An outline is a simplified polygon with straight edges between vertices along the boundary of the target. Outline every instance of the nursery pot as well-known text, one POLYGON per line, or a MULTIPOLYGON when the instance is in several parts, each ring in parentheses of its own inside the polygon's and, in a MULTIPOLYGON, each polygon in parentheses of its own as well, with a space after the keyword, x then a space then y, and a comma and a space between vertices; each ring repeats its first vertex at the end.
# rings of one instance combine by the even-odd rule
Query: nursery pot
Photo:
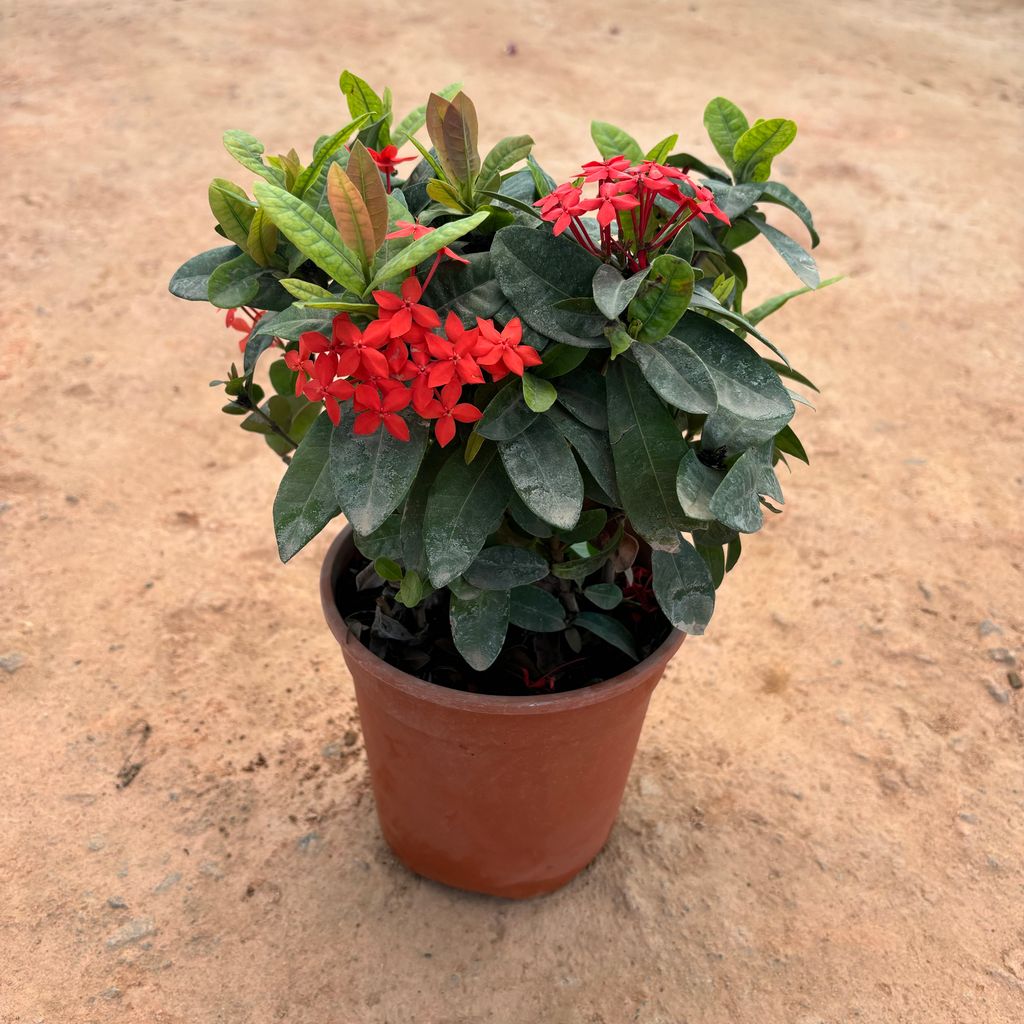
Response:
POLYGON ((323 610, 353 678, 376 807, 383 834, 398 858, 415 873, 457 888, 503 897, 524 898, 555 890, 577 875, 601 850, 615 821, 651 694, 685 636, 676 630, 645 660, 621 675, 575 691, 533 696, 494 696, 453 690, 404 673, 378 658, 348 629, 335 598, 337 580, 356 554, 351 528, 346 526, 328 551, 320 577, 323 610))

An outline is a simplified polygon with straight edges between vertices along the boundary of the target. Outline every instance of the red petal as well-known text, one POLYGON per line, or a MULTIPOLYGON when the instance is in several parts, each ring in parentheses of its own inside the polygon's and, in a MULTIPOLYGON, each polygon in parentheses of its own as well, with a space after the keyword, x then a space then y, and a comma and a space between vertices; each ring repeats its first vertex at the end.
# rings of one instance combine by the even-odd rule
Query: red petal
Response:
POLYGON ((364 409, 370 410, 379 408, 381 401, 380 396, 376 388, 366 384, 362 384, 355 388, 354 394, 356 402, 364 409))
POLYGON ((422 294, 422 288, 418 279, 414 276, 410 275, 403 282, 401 286, 401 292, 403 299, 407 302, 418 302, 422 294))
POLYGON ((440 446, 445 447, 449 444, 454 437, 456 432, 455 423, 451 416, 445 415, 438 419, 435 426, 435 435, 440 446))
POLYGON ((382 408, 389 413, 395 413, 407 407, 411 401, 412 395, 410 390, 400 386, 390 390, 383 397, 382 408))
POLYGON ((445 409, 451 409, 458 401, 461 395, 462 388, 458 382, 452 381, 444 386, 441 392, 440 400, 445 409))
POLYGON ((516 351, 525 366, 532 366, 541 365, 543 361, 539 353, 533 348, 527 345, 521 345, 517 347, 516 351))
POLYGON ((328 395, 324 400, 325 406, 328 416, 336 428, 340 422, 340 408, 337 401, 332 397, 328 395))
POLYGON ((361 362, 360 349, 349 348, 344 350, 340 355, 337 369, 338 375, 345 377, 352 376, 358 372, 361 362))
POLYGON ((394 338, 400 337, 407 333, 412 325, 413 321, 413 315, 411 310, 407 307, 403 307, 390 318, 390 336, 394 338))
POLYGON ((503 361, 505 365, 509 370, 517 375, 522 376, 524 369, 523 361, 514 349, 506 349, 503 354, 503 361))
POLYGON ((378 376, 385 377, 389 375, 390 371, 387 360, 383 353, 375 349, 365 348, 361 350, 362 354, 362 365, 366 372, 366 376, 378 376))
POLYGON ((428 383, 431 388, 439 387, 449 383, 452 379, 454 375, 454 367, 451 361, 438 362, 428 370, 428 383))
POLYGON ((354 433, 362 435, 372 434, 377 430, 381 422, 381 418, 376 412, 370 411, 362 413, 356 417, 353 427, 354 433))
POLYGON ((482 411, 475 407, 467 403, 461 403, 454 406, 451 411, 452 417, 461 422, 474 422, 480 419, 483 415, 482 411))
POLYGON ((455 353, 455 349, 452 344, 436 335, 431 334, 427 336, 427 345, 429 353, 433 358, 441 360, 450 360, 455 353))
POLYGON ((373 298, 380 309, 390 311, 396 311, 401 308, 404 300, 390 292, 381 290, 372 292, 373 298))
POLYGON ((383 416, 383 420, 385 427, 392 436, 401 441, 408 441, 410 437, 409 427, 401 417, 394 413, 383 416))

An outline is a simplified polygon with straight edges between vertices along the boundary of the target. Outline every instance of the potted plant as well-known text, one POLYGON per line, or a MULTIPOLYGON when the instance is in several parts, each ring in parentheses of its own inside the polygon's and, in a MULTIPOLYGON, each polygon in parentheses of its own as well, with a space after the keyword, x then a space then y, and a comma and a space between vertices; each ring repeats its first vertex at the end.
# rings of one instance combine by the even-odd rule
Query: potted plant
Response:
POLYGON ((676 134, 646 150, 620 128, 594 121, 596 156, 565 184, 556 184, 535 160, 529 135, 509 136, 481 156, 475 107, 454 85, 396 123, 390 98, 347 71, 340 78, 352 119, 341 130, 317 140, 307 164, 294 151, 274 157, 244 131, 228 131, 225 147, 257 180, 250 190, 220 178, 210 184, 210 206, 225 244, 190 259, 172 276, 171 292, 222 308, 239 337, 242 365, 212 384, 226 391, 225 408, 288 463, 273 508, 279 556, 286 562, 340 514, 349 522, 329 550, 320 579, 324 611, 353 676, 379 815, 387 841, 411 869, 457 887, 518 898, 565 884, 599 852, 614 822, 650 695, 685 635, 703 633, 724 576, 738 561, 742 542, 782 500, 777 464, 808 457, 791 426, 797 385, 814 389, 762 332, 762 319, 795 296, 821 286, 812 256, 765 218, 773 207, 791 210, 818 244, 808 207, 771 175, 772 161, 796 136, 794 122, 779 118, 754 122, 723 97, 710 102, 703 120, 724 168, 676 150, 676 134), (800 278, 802 287, 746 309, 747 272, 739 250, 760 235, 767 239, 800 278))

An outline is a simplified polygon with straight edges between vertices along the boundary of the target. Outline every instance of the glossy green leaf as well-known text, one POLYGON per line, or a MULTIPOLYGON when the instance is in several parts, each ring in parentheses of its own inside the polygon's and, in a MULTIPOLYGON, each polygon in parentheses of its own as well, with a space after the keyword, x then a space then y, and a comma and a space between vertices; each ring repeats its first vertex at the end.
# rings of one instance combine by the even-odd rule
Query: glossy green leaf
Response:
POLYGON ((320 286, 301 279, 287 278, 280 281, 281 286, 297 299, 301 301, 336 301, 340 298, 338 294, 320 286))
POLYGON ((408 570, 403 577, 398 591, 396 595, 396 600, 407 607, 414 608, 420 603, 431 589, 415 570, 408 570))
POLYGON ((503 138, 491 149, 481 164, 478 180, 485 185, 494 176, 501 173, 520 161, 526 159, 530 152, 534 143, 533 139, 528 134, 503 138))
POLYGON ((684 342, 670 335, 655 344, 647 345, 638 344, 631 349, 632 354, 651 387, 666 401, 677 408, 696 414, 710 414, 717 408, 717 394, 710 372, 693 350, 684 342))
POLYGON ((549 419, 577 453, 600 487, 618 504, 619 492, 616 479, 611 447, 606 430, 595 429, 583 423, 562 408, 555 406, 547 415, 549 419))
POLYGON ((671 331, 688 307, 694 286, 694 270, 686 261, 668 254, 661 254, 652 261, 649 275, 628 308, 628 318, 631 323, 630 333, 641 343, 651 343, 659 341, 671 331), (639 320, 639 332, 632 325, 639 320))
POLYGON ((571 451, 565 440, 546 417, 538 417, 528 429, 510 440, 499 442, 498 447, 505 470, 516 491, 527 507, 544 520, 561 529, 569 529, 577 523, 582 509, 583 495, 583 481, 571 451))
POLYGON ((773 368, 781 377, 784 377, 800 383, 814 391, 820 393, 820 389, 810 380, 805 376, 791 367, 783 363, 766 359, 766 364, 773 368))
POLYGON ((227 309, 252 304, 260 290, 260 277, 266 270, 244 253, 220 265, 210 274, 208 281, 208 299, 213 305, 227 309))
POLYGON ((807 286, 785 293, 774 296, 744 314, 748 321, 756 325, 762 320, 784 306, 789 300, 811 292, 818 291, 844 279, 842 274, 822 281, 816 288, 807 286))
POLYGON ((603 567, 608 560, 617 550, 623 537, 624 529, 621 521, 614 534, 604 546, 597 548, 596 553, 569 559, 552 565, 552 573, 562 579, 580 582, 603 567))
POLYGON ((543 362, 541 366, 531 368, 531 372, 536 376, 548 379, 556 379, 570 372, 587 358, 588 350, 580 347, 554 343, 546 348, 543 353, 543 362))
POLYGON ((718 544, 708 546, 697 543, 695 548, 698 555, 705 565, 715 590, 720 587, 725 577, 725 556, 722 546, 718 544))
POLYGON ((245 246, 252 258, 262 266, 268 266, 275 262, 275 253, 279 238, 278 229, 262 209, 257 209, 250 224, 245 246))
POLYGON ((437 252, 478 227, 488 216, 487 211, 480 211, 470 216, 446 223, 404 248, 380 268, 376 272, 366 291, 371 291, 383 283, 416 266, 437 252))
POLYGON ((343 512, 355 530, 362 534, 372 533, 402 502, 416 476, 426 447, 428 430, 418 417, 410 416, 407 421, 410 429, 410 441, 402 441, 395 438, 381 426, 375 433, 364 435, 355 434, 353 430, 354 414, 349 406, 343 408, 340 426, 334 431, 330 448, 330 471, 336 498, 343 512))
POLYGON ((400 582, 404 576, 403 571, 400 565, 392 559, 385 557, 380 557, 374 560, 374 570, 383 580, 391 582, 400 582))
POLYGON ((625 131, 609 123, 595 120, 591 124, 591 136, 602 157, 607 159, 620 155, 626 156, 634 164, 642 162, 644 158, 644 152, 636 141, 625 131))
POLYGON ((607 319, 601 314, 558 309, 555 304, 564 300, 590 296, 592 279, 601 262, 569 238, 551 236, 546 228, 533 229, 522 225, 514 225, 503 229, 495 235, 491 250, 492 264, 495 276, 503 292, 526 323, 541 334, 553 340, 588 347, 605 347, 606 343, 601 335, 607 319))
POLYGON ((623 601, 623 592, 617 585, 610 583, 604 584, 596 584, 586 587, 583 591, 584 596, 591 602, 604 610, 613 610, 623 601))
POLYGON ((508 545, 498 545, 484 548, 463 574, 468 583, 480 590, 505 590, 530 584, 543 579, 549 574, 548 562, 539 554, 525 548, 508 545))
POLYGON ((401 517, 396 512, 385 519, 380 526, 369 534, 362 534, 354 530, 354 540, 356 548, 363 556, 372 561, 382 557, 398 556, 401 550, 400 543, 400 531, 401 517))
MULTIPOLYGON (((441 116, 441 146, 431 132, 431 137, 445 170, 452 181, 462 183, 472 182, 478 173, 481 165, 478 149, 479 130, 476 110, 471 100, 463 92, 459 92, 443 109, 441 116)), ((431 106, 428 101, 428 131, 433 127, 431 106)))
POLYGON ((434 275, 425 293, 424 301, 435 309, 443 323, 449 311, 454 311, 466 327, 474 327, 477 318, 492 319, 507 301, 491 272, 490 254, 485 252, 469 254, 469 264, 461 264, 450 261, 443 262, 434 275))
POLYGON ((509 500, 511 488, 495 447, 488 445, 470 464, 466 463, 459 452, 454 452, 445 462, 429 492, 423 526, 430 581, 437 587, 446 586, 469 567, 483 547, 489 534, 497 528, 509 500))
POLYGON ((631 302, 651 271, 651 266, 632 275, 628 278, 624 278, 620 271, 609 264, 600 264, 592 280, 592 288, 594 300, 599 310, 610 320, 616 319, 631 302))
POLYGON ((761 121, 745 131, 735 143, 733 151, 733 168, 737 181, 744 182, 748 181, 765 182, 770 176, 772 160, 792 143, 797 133, 797 126, 793 121, 780 118, 761 121))
POLYGON ((762 186, 762 199, 781 205, 794 213, 808 230, 813 248, 819 244, 820 240, 815 228, 810 210, 802 200, 786 186, 779 182, 773 181, 765 181, 762 186))
POLYGON ((759 198, 764 187, 757 183, 747 183, 735 185, 713 182, 710 185, 717 204, 722 211, 733 223, 755 203, 759 198))
POLYGON ((209 277, 220 266, 242 255, 242 251, 238 246, 230 245, 212 249, 197 255, 188 260, 175 271, 168 285, 169 291, 178 298, 194 301, 209 301, 209 277))
POLYGON ((293 194, 306 198, 320 188, 327 172, 327 168, 336 154, 343 149, 354 131, 361 127, 370 117, 364 113, 324 141, 319 147, 309 165, 300 173, 293 186, 293 194))
POLYGON ((682 168, 703 175, 707 178, 722 181, 727 183, 731 180, 729 172, 716 166, 708 164, 692 154, 684 152, 673 154, 663 162, 671 166, 682 168))
MULTIPOLYGON (((426 120, 426 103, 416 108, 403 118, 392 133, 392 143, 400 148, 405 142, 410 140, 424 125, 426 120)), ((453 83, 438 91, 438 95, 447 100, 452 99, 462 88, 462 83, 453 83)))
POLYGON ((708 466, 701 462, 695 450, 688 447, 679 465, 676 480, 677 497, 684 514, 692 520, 709 521, 716 517, 709 506, 715 491, 725 476, 725 472, 708 466))
POLYGON ((763 526, 763 515, 758 495, 765 494, 781 502, 782 494, 771 464, 771 444, 762 444, 747 449, 731 467, 716 490, 710 502, 711 511, 717 520, 729 528, 741 533, 754 533, 763 526))
POLYGON ((542 413, 550 409, 557 399, 557 390, 550 382, 525 371, 522 377, 522 386, 523 396, 527 406, 535 413, 542 413))
POLYGON ((533 424, 538 416, 526 404, 521 384, 518 380, 513 379, 504 384, 484 408, 482 417, 476 424, 475 433, 491 440, 500 441, 509 440, 517 436, 533 424))
POLYGON ((797 242, 773 226, 768 224, 760 213, 750 212, 745 216, 770 243, 800 280, 809 288, 816 289, 820 284, 820 278, 814 257, 797 242))
POLYGON ((775 436, 774 443, 777 450, 785 454, 791 455, 809 465, 809 459, 803 445, 789 424, 775 436))
POLYGON ((663 612, 675 628, 692 635, 702 635, 713 614, 715 602, 715 588, 705 563, 691 544, 680 536, 676 552, 654 551, 651 559, 654 595, 663 612))
POLYGON ((509 621, 510 599, 508 591, 485 591, 472 600, 465 601, 452 593, 450 607, 450 621, 454 643, 458 651, 471 667, 477 671, 484 671, 496 660, 503 646, 509 621))
POLYGON ((341 239, 357 259, 365 278, 376 250, 374 227, 368 210, 356 184, 337 164, 332 164, 328 172, 327 185, 328 202, 341 239))
POLYGON ((566 627, 565 611, 560 601, 547 591, 535 586, 521 586, 510 590, 509 622, 533 633, 547 633, 560 631, 566 627))
POLYGON ((363 202, 370 221, 372 242, 370 246, 374 254, 382 246, 389 229, 391 211, 388 194, 381 173, 374 160, 364 145, 357 140, 351 147, 348 161, 343 173, 352 183, 363 202))
POLYGON ((359 260, 343 241, 337 229, 300 199, 275 186, 261 183, 256 185, 254 191, 264 210, 279 229, 298 249, 344 288, 357 294, 362 293, 365 281, 359 260))
POLYGON ((666 137, 649 150, 644 158, 658 163, 663 163, 667 158, 678 141, 678 134, 675 133, 666 137))
POLYGON ((242 188, 225 179, 215 178, 210 184, 208 192, 210 208, 227 238, 244 249, 248 249, 249 230, 256 210, 255 204, 250 201, 242 188))
POLYGON ((578 613, 574 618, 571 625, 587 631, 619 649, 635 660, 639 659, 632 636, 628 629, 619 621, 609 616, 593 612, 586 611, 578 613))
POLYGON ((762 333, 757 326, 753 324, 742 314, 721 304, 709 291, 702 287, 696 287, 690 301, 690 309, 706 314, 712 314, 711 319, 719 318, 740 327, 749 332, 783 360, 787 361, 784 355, 773 342, 762 333))
POLYGON ((707 105, 704 112, 704 125, 715 149, 730 169, 734 167, 734 151, 736 143, 750 128, 746 117, 736 105, 724 97, 715 97, 707 105))
POLYGON ((280 186, 284 184, 284 174, 275 168, 267 166, 263 160, 264 146, 255 137, 241 130, 233 129, 224 133, 223 142, 229 154, 243 166, 272 184, 280 186))
POLYGON ((593 508, 582 512, 576 526, 569 530, 557 531, 559 540, 567 546, 571 546, 595 540, 604 529, 607 523, 607 512, 601 508, 593 508))
POLYGON ((714 383, 718 404, 705 423, 703 437, 705 447, 725 446, 731 452, 774 437, 794 415, 793 403, 775 370, 748 345, 724 326, 698 314, 688 313, 677 326, 674 336, 689 346, 707 367, 714 383))
POLYGON ((582 422, 588 426, 598 430, 607 430, 608 425, 607 402, 605 379, 595 371, 587 367, 581 367, 560 379, 558 402, 582 422))
POLYGON ((679 543, 678 529, 682 526, 683 516, 677 500, 675 484, 678 466, 684 452, 684 443, 670 413, 647 383, 636 365, 625 360, 618 360, 608 369, 608 420, 616 477, 624 508, 635 529, 655 548, 673 550, 679 543))
POLYGON ((385 104, 382 98, 361 78, 346 70, 341 73, 339 80, 339 86, 346 99, 350 115, 354 118, 364 118, 368 120, 376 120, 386 112, 385 104))
POLYGON ((334 493, 328 462, 330 443, 333 427, 327 415, 322 413, 296 449, 281 481, 273 507, 274 526, 281 560, 287 562, 327 525, 341 511, 334 493))

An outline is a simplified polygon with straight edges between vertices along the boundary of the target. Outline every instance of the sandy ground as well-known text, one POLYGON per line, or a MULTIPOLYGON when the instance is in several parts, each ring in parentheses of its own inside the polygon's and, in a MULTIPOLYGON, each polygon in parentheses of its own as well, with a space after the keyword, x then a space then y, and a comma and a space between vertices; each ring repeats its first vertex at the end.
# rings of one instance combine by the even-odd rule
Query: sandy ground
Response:
MULTIPOLYGON (((292 1024, 699 1024, 1002 1023, 1024 1019, 1024 693, 1007 685, 1023 631, 1020 292, 1021 8, 1017 3, 662 2, 601 11, 583 2, 427 5, 391 3, 4 3, 0 31, 3 59, 0 434, 0 1018, 5 1024, 281 1022, 292 1024), (618 826, 604 855, 562 893, 522 905, 463 895, 410 876, 385 849, 375 820, 349 680, 317 606, 316 577, 328 536, 285 568, 277 563, 269 512, 281 466, 262 444, 220 416, 207 380, 222 374, 235 340, 210 309, 169 298, 164 282, 181 258, 215 243, 204 193, 210 176, 239 174, 218 143, 224 127, 246 127, 278 150, 307 147, 344 118, 335 76, 346 65, 394 89, 402 111, 433 87, 461 77, 480 106, 486 139, 529 129, 541 160, 558 174, 589 155, 588 118, 619 121, 650 142, 675 129, 707 155, 699 120, 705 99, 721 91, 758 116, 794 116, 802 134, 777 170, 812 206, 825 241, 819 252, 824 274, 849 273, 848 282, 780 313, 772 332, 824 392, 817 412, 798 417, 813 467, 794 472, 787 514, 749 545, 706 639, 688 642, 656 694, 618 826), (118 772, 142 765, 125 789, 118 772)), ((786 271, 764 253, 757 298, 791 285, 786 271)))

